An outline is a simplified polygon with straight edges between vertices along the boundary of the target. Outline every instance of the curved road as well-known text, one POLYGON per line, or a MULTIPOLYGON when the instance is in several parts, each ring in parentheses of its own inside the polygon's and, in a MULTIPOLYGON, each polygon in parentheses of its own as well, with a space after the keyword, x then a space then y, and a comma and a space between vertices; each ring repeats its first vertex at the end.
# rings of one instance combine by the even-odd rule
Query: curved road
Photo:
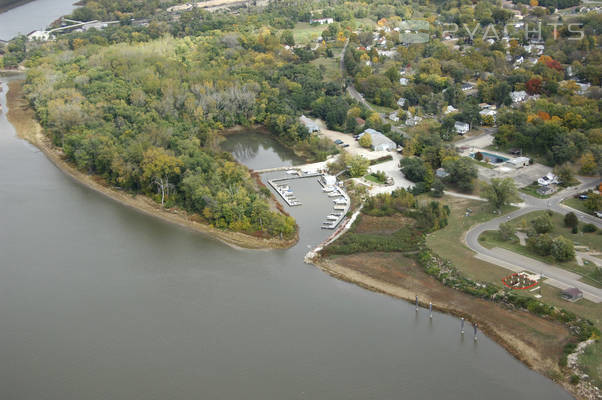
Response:
POLYGON ((489 262, 509 269, 518 272, 525 270, 538 274, 542 274, 547 279, 546 283, 559 288, 576 287, 581 290, 586 298, 597 303, 602 302, 602 289, 593 287, 578 280, 581 276, 566 270, 499 248, 488 249, 481 245, 478 240, 479 236, 486 231, 499 229, 500 224, 510 220, 537 210, 550 210, 564 215, 572 210, 582 222, 594 224, 602 229, 602 223, 600 219, 560 204, 563 199, 572 196, 589 188, 600 180, 597 178, 581 178, 582 184, 573 188, 566 189, 548 199, 538 199, 524 194, 520 195, 524 202, 524 206, 516 211, 475 226, 468 231, 465 236, 465 242, 470 249, 477 253, 477 257, 489 262))

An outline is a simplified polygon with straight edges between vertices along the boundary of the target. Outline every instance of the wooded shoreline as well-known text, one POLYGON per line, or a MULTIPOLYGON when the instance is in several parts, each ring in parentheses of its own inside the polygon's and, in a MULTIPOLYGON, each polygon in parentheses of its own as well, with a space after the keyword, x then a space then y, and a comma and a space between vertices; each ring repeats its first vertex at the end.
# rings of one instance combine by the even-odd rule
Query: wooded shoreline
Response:
POLYGON ((18 136, 28 141, 40 149, 55 166, 75 180, 91 189, 138 211, 213 237, 237 249, 264 249, 287 248, 291 247, 298 242, 298 231, 293 239, 285 240, 260 238, 238 232, 224 231, 203 223, 194 220, 194 216, 181 209, 164 209, 150 198, 140 194, 135 196, 108 186, 101 178, 85 174, 77 169, 63 158, 62 152, 53 146, 48 139, 42 132, 42 128, 35 119, 33 111, 29 106, 23 96, 22 87, 23 81, 11 81, 7 95, 8 110, 7 117, 16 130, 18 136))

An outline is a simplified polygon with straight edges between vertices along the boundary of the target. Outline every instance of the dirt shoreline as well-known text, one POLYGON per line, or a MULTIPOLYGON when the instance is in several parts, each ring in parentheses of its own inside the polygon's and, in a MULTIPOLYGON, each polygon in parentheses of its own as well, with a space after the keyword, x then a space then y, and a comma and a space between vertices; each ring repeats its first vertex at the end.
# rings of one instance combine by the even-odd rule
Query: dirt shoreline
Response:
POLYGON ((237 232, 223 231, 208 225, 194 221, 189 213, 179 209, 163 209, 148 197, 141 195, 134 196, 124 192, 108 187, 101 178, 88 175, 78 170, 69 163, 63 159, 62 152, 51 144, 47 137, 42 133, 42 129, 35 119, 33 112, 23 97, 22 88, 22 81, 11 81, 6 95, 8 110, 7 117, 15 129, 19 137, 28 141, 40 149, 55 166, 76 181, 101 194, 138 211, 177 225, 211 236, 236 249, 259 249, 263 250, 281 248, 289 248, 298 242, 298 233, 294 238, 289 240, 267 239, 259 238, 237 232))
MULTIPOLYGON (((491 307, 498 307, 500 312, 517 313, 521 311, 509 311, 496 304, 480 299, 464 299, 465 303, 447 302, 435 293, 428 290, 428 283, 423 287, 411 283, 411 278, 406 281, 410 288, 388 282, 368 275, 345 265, 335 259, 318 258, 311 261, 314 265, 333 277, 359 286, 365 289, 410 302, 414 304, 415 298, 418 294, 420 307, 428 307, 428 301, 432 301, 435 310, 458 317, 464 317, 467 322, 465 329, 465 336, 470 339, 472 335, 472 327, 468 322, 477 322, 480 331, 500 345, 514 357, 531 369, 547 377, 560 385, 577 399, 592 399, 580 391, 579 386, 571 385, 561 373, 556 360, 536 348, 527 340, 523 340, 519 334, 513 334, 511 325, 517 321, 510 321, 507 327, 497 322, 493 324, 490 315, 480 316, 471 311, 472 306, 482 303, 491 307)), ((560 328, 559 324, 532 315, 533 320, 544 325, 566 330, 564 327, 560 328)), ((440 285, 440 290, 457 292, 453 289, 445 287, 432 278, 433 283, 440 285)), ((462 298, 470 296, 459 292, 458 297, 462 298)))

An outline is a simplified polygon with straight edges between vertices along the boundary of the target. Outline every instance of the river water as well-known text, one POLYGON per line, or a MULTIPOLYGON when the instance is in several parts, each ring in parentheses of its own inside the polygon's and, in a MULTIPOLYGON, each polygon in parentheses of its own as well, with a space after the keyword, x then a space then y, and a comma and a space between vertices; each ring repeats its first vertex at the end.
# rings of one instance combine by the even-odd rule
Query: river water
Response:
POLYGON ((9 10, 4 13, 0 13, 0 39, 4 40, 8 40, 20 34, 27 34, 35 30, 44 30, 51 22, 64 15, 70 14, 75 7, 73 4, 78 0, 36 0, 18 7, 9 10))
MULTIPOLYGON (((4 400, 131 399, 394 399, 569 399, 569 394, 549 380, 523 366, 493 341, 482 335, 476 344, 469 335, 461 339, 458 319, 436 312, 431 322, 425 310, 415 313, 413 305, 342 282, 302 262, 308 246, 314 246, 327 235, 318 228, 330 203, 313 179, 298 180, 292 186, 303 205, 290 210, 301 226, 301 241, 290 250, 262 251, 236 250, 205 236, 138 213, 85 188, 60 172, 34 147, 15 137, 14 129, 0 113, 0 360, 0 398, 4 400)), ((0 95, 2 107, 6 110, 4 95, 0 95)))

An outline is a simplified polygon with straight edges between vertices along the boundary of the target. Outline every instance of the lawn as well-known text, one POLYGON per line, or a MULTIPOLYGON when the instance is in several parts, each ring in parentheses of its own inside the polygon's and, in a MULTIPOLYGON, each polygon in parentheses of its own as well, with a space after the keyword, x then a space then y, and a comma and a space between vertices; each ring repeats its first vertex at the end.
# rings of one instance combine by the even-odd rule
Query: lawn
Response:
POLYGON ((322 71, 323 81, 336 81, 340 82, 342 79, 341 72, 339 66, 339 59, 335 57, 327 58, 329 57, 321 57, 312 61, 311 64, 318 67, 322 71))
POLYGON ((364 176, 365 179, 371 182, 372 182, 379 184, 383 184, 387 182, 382 180, 381 180, 376 176, 373 174, 369 174, 364 176))
POLYGON ((519 191, 520 191, 531 196, 542 199, 546 199, 557 193, 559 192, 557 192, 547 195, 542 195, 537 192, 537 191, 540 187, 539 185, 535 184, 531 184, 531 185, 520 188, 519 191))
POLYGON ((571 197, 562 201, 562 203, 572 208, 583 212, 589 214, 593 214, 590 210, 586 208, 584 204, 586 202, 585 201, 572 197, 571 197))
POLYGON ((327 25, 311 25, 305 22, 300 22, 295 25, 293 32, 294 39, 296 44, 307 44, 321 36, 323 31, 327 28, 327 25))
MULTIPOLYGON (((484 222, 498 215, 493 214, 488 203, 480 201, 453 197, 445 195, 441 200, 450 207, 451 213, 448 219, 448 226, 427 236, 427 245, 438 255, 452 261, 457 268, 469 278, 483 282, 488 282, 501 287, 501 279, 509 274, 509 270, 486 262, 474 257, 475 253, 466 246, 463 240, 465 232, 473 225, 484 222), (464 216, 467 208, 474 210, 469 216, 464 216)), ((515 208, 506 208, 503 212, 508 212, 515 208)))
POLYGON ((581 281, 596 287, 602 288, 602 283, 599 270, 596 266, 592 264, 581 266, 575 261, 559 262, 550 256, 542 256, 535 253, 528 247, 521 245, 517 239, 509 241, 505 241, 500 238, 497 231, 485 231, 479 238, 480 244, 488 248, 492 248, 497 247, 506 249, 518 254, 570 271, 582 276, 581 281))

